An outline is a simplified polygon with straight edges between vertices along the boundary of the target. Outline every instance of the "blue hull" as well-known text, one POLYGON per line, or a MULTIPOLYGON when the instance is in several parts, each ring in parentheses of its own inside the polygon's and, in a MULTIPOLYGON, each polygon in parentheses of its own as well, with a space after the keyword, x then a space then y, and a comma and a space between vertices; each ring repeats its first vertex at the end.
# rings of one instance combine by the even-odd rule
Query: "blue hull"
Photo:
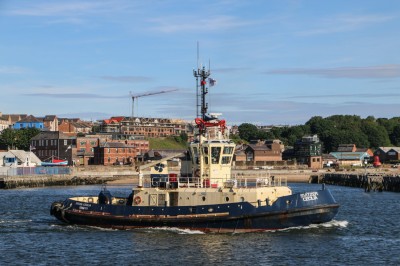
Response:
POLYGON ((211 205, 170 207, 159 206, 144 207, 121 205, 114 205, 91 203, 84 203, 68 199, 61 203, 57 202, 53 203, 50 213, 65 223, 71 224, 95 226, 108 228, 125 229, 147 227, 173 227, 213 232, 243 232, 273 230, 299 226, 304 226, 331 221, 337 213, 339 206, 331 195, 330 191, 326 189, 310 193, 300 193, 280 198, 270 206, 261 206, 257 207, 247 202, 211 205))

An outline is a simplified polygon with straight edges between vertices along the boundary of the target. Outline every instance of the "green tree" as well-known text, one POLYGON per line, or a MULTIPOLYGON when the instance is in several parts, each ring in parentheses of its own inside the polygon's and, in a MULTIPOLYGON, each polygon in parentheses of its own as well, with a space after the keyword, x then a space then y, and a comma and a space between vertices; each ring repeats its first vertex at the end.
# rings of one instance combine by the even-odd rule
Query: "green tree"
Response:
POLYGON ((394 127, 392 133, 390 135, 390 140, 392 144, 396 146, 400 146, 400 124, 398 124, 398 125, 394 127))
POLYGON ((7 128, 2 131, 0 135, 0 142, 6 146, 7 146, 8 149, 15 149, 17 141, 17 135, 16 130, 11 128, 7 128))
POLYGON ((320 116, 314 116, 316 117, 312 117, 308 122, 307 120, 306 125, 308 125, 310 129, 311 134, 322 134, 323 132, 331 130, 334 126, 334 123, 331 121, 327 119, 325 119, 320 116))
POLYGON ((385 128, 376 123, 373 123, 369 121, 367 121, 363 123, 362 128, 363 132, 368 136, 368 140, 372 148, 377 148, 381 146, 390 146, 390 141, 389 136, 385 128))
POLYGON ((23 128, 25 129, 21 129, 17 130, 17 142, 16 144, 18 148, 24 150, 28 151, 30 148, 30 142, 33 137, 40 133, 40 130, 36 128, 23 128))
POLYGON ((239 125, 238 129, 239 131, 239 135, 241 139, 248 141, 256 139, 258 139, 259 134, 259 130, 255 125, 248 123, 242 123, 244 124, 239 125))
POLYGON ((31 138, 37 135, 40 131, 39 129, 35 128, 26 128, 17 130, 9 128, 4 130, 3 130, 0 135, 0 142, 6 146, 10 149, 18 149, 29 150, 30 146, 30 142, 31 138))

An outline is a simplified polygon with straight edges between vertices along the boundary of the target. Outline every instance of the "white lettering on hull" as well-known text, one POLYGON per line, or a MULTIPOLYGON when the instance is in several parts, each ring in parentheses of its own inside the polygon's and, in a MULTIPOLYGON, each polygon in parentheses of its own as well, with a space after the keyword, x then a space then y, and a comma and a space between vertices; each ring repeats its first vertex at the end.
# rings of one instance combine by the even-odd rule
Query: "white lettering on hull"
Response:
POLYGON ((300 194, 300 198, 301 197, 303 201, 308 201, 317 200, 318 198, 318 192, 306 192, 308 193, 300 194))

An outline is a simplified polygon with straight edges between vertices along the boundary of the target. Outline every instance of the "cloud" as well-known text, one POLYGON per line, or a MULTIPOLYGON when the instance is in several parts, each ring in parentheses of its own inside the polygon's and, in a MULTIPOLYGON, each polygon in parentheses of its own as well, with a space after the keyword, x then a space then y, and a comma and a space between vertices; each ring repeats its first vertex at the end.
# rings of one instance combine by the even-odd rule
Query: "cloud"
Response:
POLYGON ((162 17, 150 19, 147 21, 155 25, 150 27, 152 30, 165 33, 182 32, 182 31, 186 32, 199 31, 205 32, 225 30, 254 24, 259 22, 253 21, 246 21, 230 16, 221 16, 207 17, 207 19, 197 18, 192 17, 188 16, 173 16, 169 17, 162 17))
POLYGON ((301 99, 322 98, 343 98, 347 99, 352 97, 361 98, 374 98, 372 99, 379 98, 387 98, 400 97, 400 93, 359 93, 355 94, 337 94, 317 95, 302 95, 286 97, 288 99, 301 99))
POLYGON ((119 98, 125 98, 129 96, 127 95, 123 95, 117 96, 113 95, 113 96, 94 94, 86 93, 30 93, 28 94, 24 94, 22 95, 28 96, 39 97, 58 98, 74 98, 81 99, 83 98, 88 99, 86 98, 93 99, 100 99, 119 98))
POLYGON ((341 15, 331 18, 320 21, 314 22, 315 25, 320 25, 316 28, 315 28, 298 32, 297 34, 301 36, 308 36, 315 35, 326 34, 351 31, 366 27, 372 24, 382 23, 391 20, 395 18, 394 16, 383 15, 377 14, 373 14, 369 15, 341 15))
POLYGON ((245 71, 249 70, 252 68, 245 67, 239 68, 239 67, 237 68, 220 68, 212 69, 213 72, 222 73, 231 73, 245 71))
POLYGON ((318 76, 328 78, 344 78, 363 79, 367 78, 378 79, 397 78, 400 77, 400 65, 394 64, 390 65, 383 65, 364 67, 349 67, 327 68, 295 68, 277 69, 264 72, 264 74, 273 75, 277 74, 286 75, 297 75, 318 76))
POLYGON ((113 81, 130 83, 149 82, 153 80, 152 78, 143 76, 102 76, 99 78, 106 80, 113 81))
POLYGON ((28 72, 26 70, 26 69, 20 67, 8 66, 0 66, 0 74, 19 74, 28 72))
POLYGON ((79 1, 74 2, 69 0, 68 2, 58 3, 49 3, 35 4, 22 8, 11 10, 9 13, 13 15, 24 16, 58 17, 62 16, 66 16, 70 15, 77 16, 89 13, 93 13, 101 11, 105 12, 112 6, 105 2, 96 1, 90 2, 79 1))
POLYGON ((61 113, 56 115, 60 118, 80 118, 78 119, 89 121, 106 119, 109 118, 115 114, 108 113, 98 112, 81 112, 77 113, 61 113))

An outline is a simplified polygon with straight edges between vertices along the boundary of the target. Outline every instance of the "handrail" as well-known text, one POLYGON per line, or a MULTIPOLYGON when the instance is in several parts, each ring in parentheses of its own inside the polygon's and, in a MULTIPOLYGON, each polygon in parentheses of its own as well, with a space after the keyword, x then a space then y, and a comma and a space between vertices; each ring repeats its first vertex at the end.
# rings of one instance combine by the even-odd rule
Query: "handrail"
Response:
POLYGON ((264 187, 268 187, 287 186, 287 177, 277 177, 273 176, 267 177, 257 176, 236 176, 230 179, 224 178, 213 178, 213 183, 210 183, 210 180, 206 179, 201 180, 200 177, 182 176, 177 174, 173 176, 157 177, 146 176, 143 181, 145 187, 175 188, 182 187, 196 187, 215 188, 219 188, 223 187, 228 188, 245 188, 264 187))

